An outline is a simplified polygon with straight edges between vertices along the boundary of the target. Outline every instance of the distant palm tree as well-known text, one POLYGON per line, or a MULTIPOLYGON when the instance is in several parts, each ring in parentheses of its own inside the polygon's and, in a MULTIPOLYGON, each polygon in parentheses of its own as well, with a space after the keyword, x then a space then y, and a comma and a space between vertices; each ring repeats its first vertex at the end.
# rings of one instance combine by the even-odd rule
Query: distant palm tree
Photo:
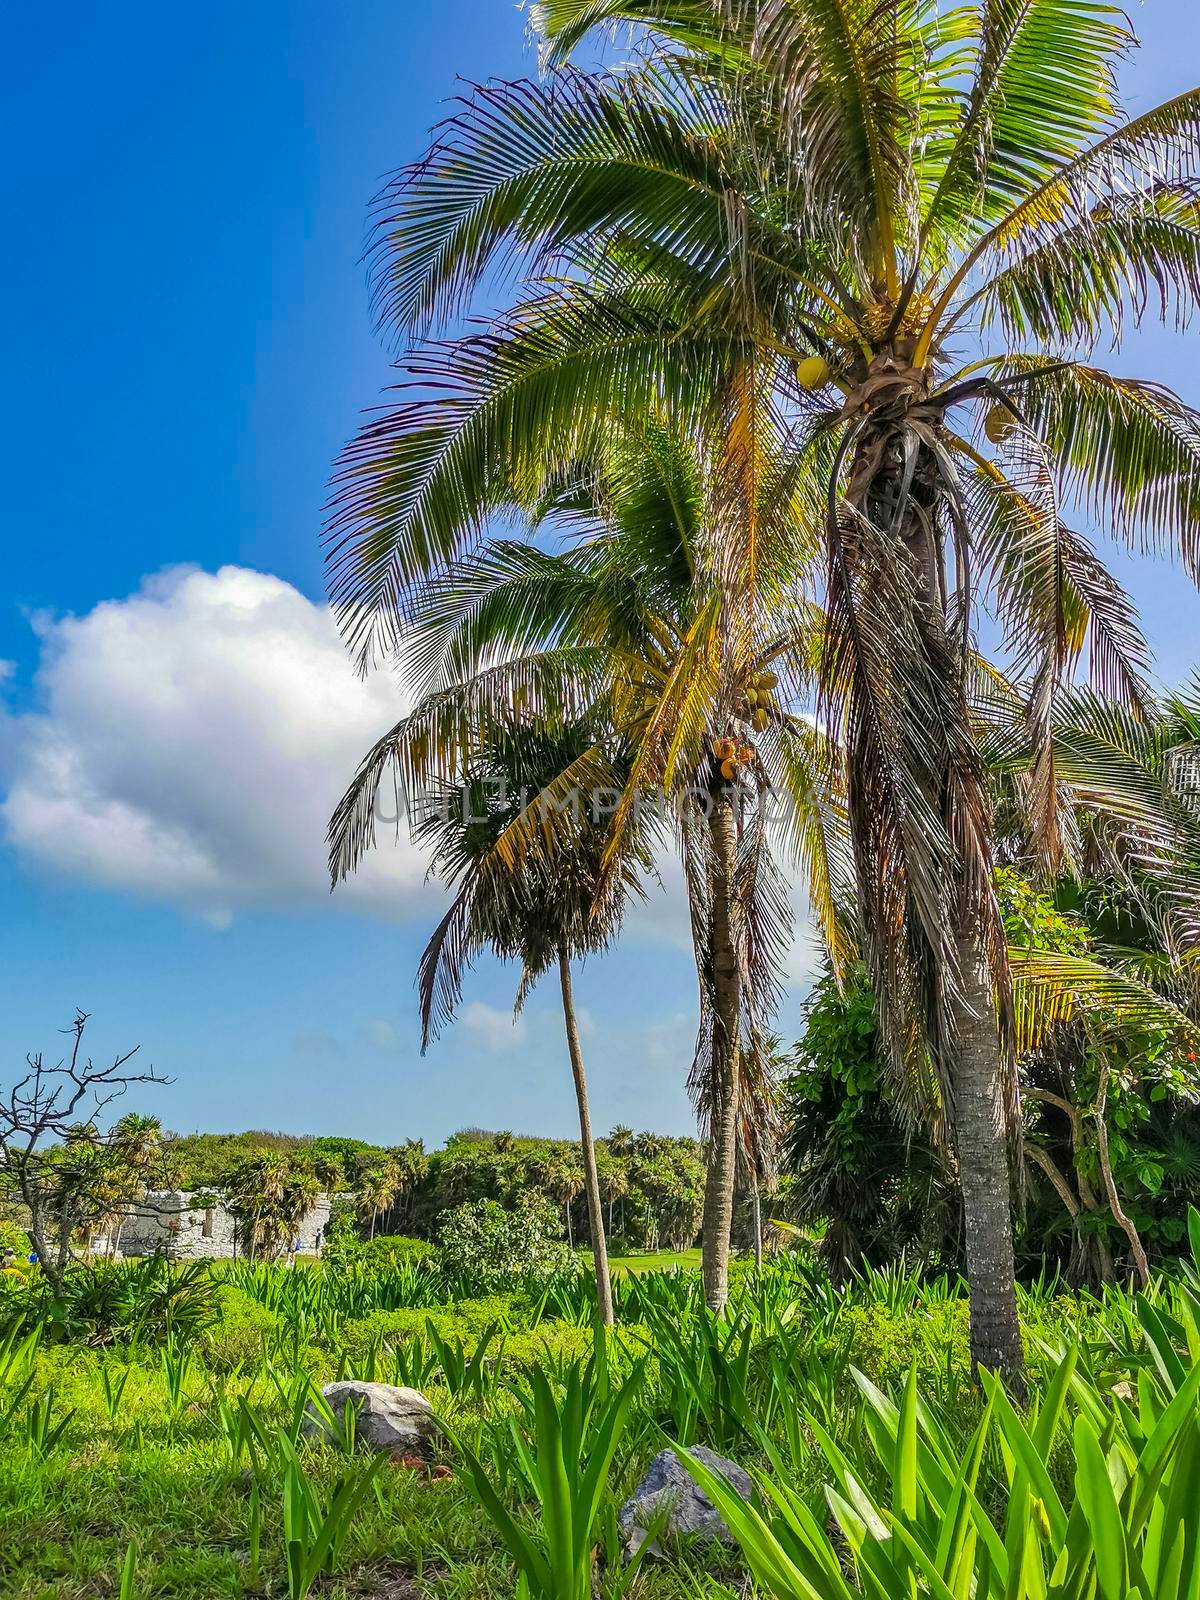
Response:
POLYGON ((393 1159, 389 1159, 368 1167, 360 1174, 358 1182, 358 1197, 360 1210, 369 1217, 369 1238, 373 1239, 378 1217, 390 1208, 403 1187, 403 1174, 399 1163, 393 1159))
POLYGON ((455 320, 497 268, 531 286, 523 302, 476 336, 418 349, 406 366, 427 395, 370 422, 345 455, 331 543, 335 599, 360 657, 397 641, 413 585, 458 557, 519 479, 593 455, 615 427, 665 404, 708 442, 717 469, 706 509, 704 562, 717 584, 719 696, 730 704, 755 647, 759 577, 757 429, 768 414, 784 419, 806 459, 816 516, 796 526, 798 540, 822 539, 820 708, 845 747, 857 900, 885 1038, 899 1072, 922 1075, 932 1059, 959 1154, 975 1360, 1021 1381, 1023 1358, 1015 1303, 1008 1154, 1017 1105, 1009 965, 994 888, 991 804, 968 693, 970 642, 981 595, 989 592, 1020 669, 1034 757, 1027 779, 1046 863, 1061 853, 1052 721, 1054 697, 1091 630, 1093 674, 1104 691, 1136 708, 1145 694, 1126 596, 1060 511, 1060 495, 1080 499, 1135 548, 1179 549, 1193 574, 1200 568, 1200 416, 1167 390, 1091 366, 1090 352, 1151 300, 1185 317, 1200 297, 1200 89, 1128 118, 1116 93, 1115 64, 1134 42, 1121 13, 1097 0, 943 7, 914 0, 543 0, 532 9, 553 69, 596 24, 636 26, 644 66, 480 89, 384 199, 374 253, 379 320, 403 341, 455 320))
MULTIPOLYGON (((593 725, 528 718, 508 724, 479 724, 460 778, 421 798, 424 812, 415 822, 414 837, 429 850, 430 869, 454 890, 454 901, 429 941, 419 967, 419 987, 423 1050, 456 1010, 466 970, 483 949, 522 963, 518 1008, 537 979, 553 966, 558 971, 568 1050, 579 1116, 583 1171, 600 1314, 607 1325, 613 1321, 612 1295, 585 1069, 572 980, 571 961, 603 949, 616 933, 630 893, 639 893, 638 874, 648 863, 629 848, 616 872, 602 873, 608 831, 592 818, 589 796, 574 805, 564 832, 560 815, 556 846, 549 855, 514 854, 505 840, 530 795, 537 795, 578 767, 595 747, 596 730, 593 725)), ((358 857, 351 849, 339 857, 345 872, 358 857)), ((569 1212, 569 1198, 564 1188, 560 1195, 569 1212)))

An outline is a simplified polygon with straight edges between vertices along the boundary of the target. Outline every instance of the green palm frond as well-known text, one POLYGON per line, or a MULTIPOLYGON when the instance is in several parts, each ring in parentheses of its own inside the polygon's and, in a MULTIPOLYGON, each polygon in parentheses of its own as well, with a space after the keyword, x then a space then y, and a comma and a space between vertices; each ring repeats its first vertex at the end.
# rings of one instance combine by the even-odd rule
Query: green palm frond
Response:
POLYGON ((1175 963, 1194 970, 1200 957, 1200 820, 1190 795, 1200 745, 1186 728, 1181 734, 1160 707, 1152 717, 1138 716, 1095 695, 1079 692, 1064 697, 1059 707, 1056 741, 1060 774, 1069 785, 1086 820, 1088 840, 1100 866, 1129 887, 1175 963))
POLYGON ((807 0, 802 4, 762 8, 758 16, 757 54, 779 83, 782 105, 790 111, 800 140, 811 199, 829 223, 855 214, 861 224, 849 241, 850 253, 861 251, 864 276, 882 279, 894 299, 899 293, 898 252, 914 231, 917 208, 910 157, 915 131, 912 105, 904 92, 920 58, 924 64, 922 25, 929 8, 919 0, 900 0, 882 9, 874 0, 807 0))
MULTIPOLYGON (((969 479, 970 505, 980 556, 989 575, 1017 677, 1029 668, 1028 648, 1054 629, 1058 671, 1067 679, 1085 648, 1089 651, 1089 682, 1102 694, 1142 714, 1152 704, 1150 652, 1131 599, 1085 538, 1058 520, 1051 472, 1045 456, 1037 457, 1038 474, 1022 488, 1021 475, 1005 468, 956 441, 957 447, 972 461, 974 470, 969 479)), ((1028 447, 1020 444, 1013 464, 1028 463, 1028 447)))
POLYGON ((1200 1032, 1185 1012, 1144 983, 1113 967, 1088 958, 1014 947, 1010 952, 1018 1048, 1021 1055, 1036 1049, 1053 1027, 1082 1017, 1098 1027, 1117 1026, 1168 1028, 1187 1047, 1195 1050, 1200 1032))
POLYGON ((482 534, 487 514, 512 502, 515 482, 540 480, 547 463, 597 455, 615 421, 628 409, 648 413, 657 408, 669 373, 678 403, 703 408, 718 385, 728 349, 711 335, 684 335, 672 329, 652 285, 642 285, 636 302, 602 298, 574 285, 546 295, 489 332, 427 349, 408 362, 409 381, 430 387, 435 396, 411 402, 368 423, 339 459, 326 541, 332 601, 351 648, 363 666, 399 642, 410 588, 454 558, 482 534))
POLYGON ((1155 297, 1162 320, 1173 314, 1183 323, 1200 296, 1200 204, 1193 181, 1102 201, 1091 209, 1085 221, 1066 228, 1017 259, 971 297, 986 331, 997 317, 1007 338, 1019 344, 1032 341, 1072 344, 1088 349, 1105 333, 1119 343, 1127 312, 1136 328, 1155 297))
MULTIPOLYGON (((943 321, 975 267, 983 262, 992 276, 1016 249, 1022 257, 1071 228, 1083 229, 1092 215, 1101 222, 1107 214, 1103 203, 1123 195, 1151 193, 1162 186, 1183 185, 1194 179, 1200 161, 1200 90, 1191 90, 1128 121, 1119 121, 1102 137, 1058 166, 970 245, 935 300, 918 349, 918 357, 924 360, 936 335, 944 338, 949 326, 943 321)), ((970 303, 969 298, 949 320, 955 321, 970 303)))
POLYGON ((610 580, 601 565, 602 550, 592 545, 558 555, 517 540, 495 540, 436 574, 414 599, 402 649, 402 662, 414 675, 419 693, 435 691, 466 680, 501 655, 519 657, 553 647, 558 641, 594 635, 589 619, 601 609, 606 615, 611 607, 610 580))
POLYGON ((941 227, 961 240, 977 222, 993 223, 1107 129, 1118 107, 1112 59, 1132 41, 1123 14, 1111 6, 1084 0, 985 0, 972 18, 972 74, 960 121, 947 131, 942 176, 925 220, 926 228, 941 227))
POLYGON ((593 709, 605 683, 606 657, 597 649, 563 647, 516 657, 477 673, 470 679, 425 696, 402 720, 382 735, 368 751, 333 814, 327 834, 331 879, 335 886, 353 872, 376 842, 377 800, 381 786, 392 777, 391 816, 411 818, 431 785, 457 776, 474 759, 490 725, 510 718, 514 707, 524 707, 530 716, 583 716, 593 709))
POLYGON ((617 225, 632 239, 663 240, 682 258, 713 264, 728 254, 728 233, 722 213, 724 182, 720 152, 681 97, 669 104, 648 82, 625 75, 593 77, 567 70, 542 83, 525 80, 477 87, 443 126, 423 160, 400 173, 378 198, 369 260, 376 322, 403 338, 450 324, 467 308, 485 272, 502 284, 522 275, 536 277, 578 240, 605 233, 617 225))
POLYGON ((736 32, 708 0, 534 0, 529 12, 531 30, 543 43, 543 58, 551 68, 563 65, 582 41, 592 32, 603 30, 611 34, 641 28, 703 56, 725 59, 736 49, 738 61, 748 60, 747 51, 738 48, 736 32))
POLYGON ((641 875, 650 869, 649 857, 640 845, 601 886, 600 873, 606 830, 586 801, 602 782, 619 786, 620 774, 594 740, 596 728, 590 717, 567 722, 553 715, 519 720, 496 718, 480 734, 474 756, 460 778, 428 796, 428 805, 412 827, 415 841, 427 851, 432 871, 457 889, 454 900, 426 946, 417 974, 423 1049, 451 1018, 461 997, 463 978, 481 949, 490 948, 499 958, 520 961, 522 971, 518 1007, 532 984, 552 963, 600 950, 616 935, 629 895, 641 893, 641 875))
MULTIPOLYGON (((1092 367, 1073 364, 1047 371, 1022 385, 1020 403, 1032 429, 1044 440, 1060 465, 1064 492, 1075 496, 1099 522, 1127 540, 1152 544, 1165 553, 1179 556, 1193 576, 1200 575, 1200 413, 1159 385, 1116 376, 1092 367)), ((1038 357, 1012 356, 1005 360, 1005 373, 1028 374, 1045 365, 1038 357)))

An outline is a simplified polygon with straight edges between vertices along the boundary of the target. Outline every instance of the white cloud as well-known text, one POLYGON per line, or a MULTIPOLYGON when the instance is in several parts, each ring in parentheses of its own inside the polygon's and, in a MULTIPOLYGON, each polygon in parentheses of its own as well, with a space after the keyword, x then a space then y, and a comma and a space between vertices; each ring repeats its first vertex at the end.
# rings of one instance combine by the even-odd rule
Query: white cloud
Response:
MULTIPOLYGON (((84 615, 34 619, 41 647, 36 711, 0 718, 0 766, 8 784, 0 815, 9 844, 25 859, 70 877, 177 905, 222 930, 243 907, 290 909, 330 905, 324 839, 328 817, 363 753, 403 711, 402 691, 387 673, 358 680, 327 610, 275 576, 231 566, 214 573, 179 567, 149 578, 134 595, 100 604, 84 615)), ((441 892, 424 884, 425 864, 403 833, 399 842, 384 824, 377 848, 332 903, 392 916, 428 917, 441 892)), ((677 858, 665 854, 658 863, 662 884, 647 884, 648 900, 630 907, 625 940, 690 952, 691 938, 682 870, 677 858)), ((818 954, 802 892, 792 891, 798 933, 785 969, 792 987, 807 989, 818 954)), ((490 1049, 510 1049, 525 1036, 504 1013, 476 1007, 474 1033, 490 1049)), ((389 1048, 385 1023, 370 1025, 368 1043, 389 1048)), ((0 661, 0 685, 12 666, 0 661)))
POLYGON ((525 1043, 528 1033, 525 1015, 514 1016, 511 1011, 480 1001, 471 1001, 461 1008, 460 1018, 462 1026, 481 1048, 489 1054, 507 1054, 525 1043))
POLYGON ((400 1041, 398 1032, 393 1023, 383 1018, 372 1018, 367 1020, 363 1026, 363 1033, 367 1043, 373 1050, 390 1051, 396 1049, 400 1041))
MULTIPOLYGON (((98 605, 86 615, 36 619, 42 654, 37 678, 38 710, 7 719, 4 742, 9 789, 0 811, 10 844, 24 857, 69 876, 176 904, 222 927, 243 907, 291 908, 328 902, 324 834, 331 810, 365 750, 403 710, 397 685, 382 673, 363 683, 356 678, 328 611, 277 577, 229 566, 215 573, 175 568, 146 581, 135 595, 98 605)), ((395 848, 389 836, 337 899, 401 916, 423 895, 424 864, 406 840, 395 848)))

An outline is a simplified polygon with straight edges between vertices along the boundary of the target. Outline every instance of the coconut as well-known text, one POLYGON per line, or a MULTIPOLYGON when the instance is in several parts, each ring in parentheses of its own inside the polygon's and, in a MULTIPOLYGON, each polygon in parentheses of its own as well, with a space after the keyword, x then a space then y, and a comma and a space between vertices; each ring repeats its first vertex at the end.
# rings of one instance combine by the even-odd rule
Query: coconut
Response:
POLYGON ((778 684, 779 680, 777 674, 771 671, 765 671, 760 673, 757 679, 757 687, 761 690, 770 690, 775 688, 778 684))
POLYGON ((1017 419, 1009 408, 1003 405, 996 405, 989 410, 985 418, 984 431, 988 440, 994 444, 1003 444, 1012 437, 1018 426, 1017 419))
POLYGON ((764 708, 759 708, 754 711, 751 719, 753 727, 760 732, 768 726, 770 718, 768 713, 764 708))
POLYGON ((723 777, 727 780, 732 781, 736 776, 736 764, 732 758, 727 758, 722 761, 720 769, 723 777))
POLYGON ((801 360, 797 368, 797 377, 802 387, 810 392, 823 387, 830 381, 832 370, 828 361, 821 355, 812 355, 801 360))

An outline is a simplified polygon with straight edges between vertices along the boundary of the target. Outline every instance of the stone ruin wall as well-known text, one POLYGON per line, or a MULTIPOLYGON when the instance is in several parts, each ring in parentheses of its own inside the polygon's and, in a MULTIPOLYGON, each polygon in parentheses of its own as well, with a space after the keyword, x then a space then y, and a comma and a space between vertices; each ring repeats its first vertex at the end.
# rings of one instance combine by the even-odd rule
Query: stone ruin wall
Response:
MULTIPOLYGON (((235 1255, 235 1222, 233 1216, 219 1204, 206 1208, 193 1208, 193 1192, 178 1190, 152 1191, 127 1218, 120 1233, 120 1249, 125 1256, 143 1256, 160 1252, 178 1260, 229 1259, 235 1255)), ((329 1195, 321 1192, 313 1209, 298 1230, 301 1253, 315 1254, 319 1237, 328 1226, 331 1210, 329 1195)))

